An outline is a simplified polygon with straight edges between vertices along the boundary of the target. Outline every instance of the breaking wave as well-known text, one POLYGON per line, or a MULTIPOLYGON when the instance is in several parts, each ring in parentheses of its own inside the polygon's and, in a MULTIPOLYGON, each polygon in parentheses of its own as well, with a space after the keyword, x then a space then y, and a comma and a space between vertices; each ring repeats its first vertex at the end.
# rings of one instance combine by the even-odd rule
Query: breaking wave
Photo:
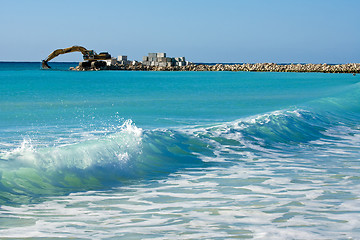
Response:
POLYGON ((340 142, 349 146, 359 141, 360 129, 358 124, 359 114, 357 107, 357 98, 350 94, 351 101, 346 101, 348 98, 328 98, 313 102, 309 106, 277 111, 211 126, 198 126, 174 129, 143 130, 130 121, 126 121, 116 132, 90 139, 62 145, 49 147, 35 146, 30 139, 24 139, 20 146, 0 153, 0 204, 20 203, 36 199, 40 196, 49 196, 89 190, 109 188, 140 179, 154 179, 174 172, 179 169, 210 166, 215 163, 228 162, 233 162, 265 156, 275 158, 299 153, 304 146, 316 148, 317 143, 331 142, 333 145, 340 142))

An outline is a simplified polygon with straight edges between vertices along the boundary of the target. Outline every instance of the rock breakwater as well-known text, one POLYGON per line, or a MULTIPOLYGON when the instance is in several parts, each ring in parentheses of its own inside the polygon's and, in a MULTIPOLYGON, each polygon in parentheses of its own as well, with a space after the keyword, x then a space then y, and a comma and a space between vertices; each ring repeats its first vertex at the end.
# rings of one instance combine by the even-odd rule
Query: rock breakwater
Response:
POLYGON ((80 71, 95 70, 116 70, 139 71, 241 71, 264 72, 311 72, 334 73, 360 73, 360 64, 358 63, 340 64, 336 65, 324 64, 277 64, 273 63, 237 64, 218 64, 214 65, 202 64, 193 64, 185 66, 173 66, 169 67, 149 66, 141 65, 143 64, 139 63, 135 65, 120 65, 106 66, 99 68, 84 68, 80 66, 70 69, 80 71))

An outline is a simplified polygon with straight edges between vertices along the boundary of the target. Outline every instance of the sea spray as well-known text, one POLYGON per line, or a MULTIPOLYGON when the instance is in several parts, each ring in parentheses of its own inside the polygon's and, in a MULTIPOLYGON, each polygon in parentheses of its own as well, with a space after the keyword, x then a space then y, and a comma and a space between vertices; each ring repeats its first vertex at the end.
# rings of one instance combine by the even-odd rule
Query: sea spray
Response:
POLYGON ((32 167, 42 169, 49 170, 69 168, 84 169, 95 166, 120 165, 126 163, 130 156, 141 151, 141 140, 142 130, 138 128, 129 120, 122 125, 116 133, 93 140, 82 141, 78 143, 61 146, 41 148, 37 148, 31 144, 31 140, 27 138, 23 140, 20 147, 11 150, 2 154, 2 159, 8 161, 12 161, 32 167))

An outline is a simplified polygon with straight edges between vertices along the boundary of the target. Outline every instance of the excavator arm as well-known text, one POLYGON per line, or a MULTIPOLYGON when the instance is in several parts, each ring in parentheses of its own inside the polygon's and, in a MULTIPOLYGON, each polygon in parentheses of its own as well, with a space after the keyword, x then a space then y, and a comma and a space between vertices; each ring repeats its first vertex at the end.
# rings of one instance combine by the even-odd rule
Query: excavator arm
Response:
POLYGON ((74 52, 80 52, 84 55, 82 56, 87 56, 89 52, 87 49, 81 46, 73 46, 68 48, 62 49, 58 49, 52 52, 46 59, 42 61, 42 67, 43 69, 47 69, 52 68, 46 63, 59 55, 74 52))

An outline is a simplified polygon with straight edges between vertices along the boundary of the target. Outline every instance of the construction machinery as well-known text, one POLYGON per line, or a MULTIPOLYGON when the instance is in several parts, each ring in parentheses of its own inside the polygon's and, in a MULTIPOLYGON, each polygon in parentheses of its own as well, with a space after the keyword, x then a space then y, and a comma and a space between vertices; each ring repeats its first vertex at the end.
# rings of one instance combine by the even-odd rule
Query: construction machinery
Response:
POLYGON ((48 65, 48 62, 59 55, 74 52, 81 52, 83 55, 83 59, 86 61, 79 64, 84 67, 98 67, 106 65, 106 64, 103 60, 111 59, 111 55, 110 54, 106 52, 102 52, 98 54, 93 50, 88 50, 85 48, 81 46, 73 46, 68 48, 62 49, 58 49, 52 52, 46 59, 42 61, 42 68, 44 69, 48 69, 52 68, 48 65))

